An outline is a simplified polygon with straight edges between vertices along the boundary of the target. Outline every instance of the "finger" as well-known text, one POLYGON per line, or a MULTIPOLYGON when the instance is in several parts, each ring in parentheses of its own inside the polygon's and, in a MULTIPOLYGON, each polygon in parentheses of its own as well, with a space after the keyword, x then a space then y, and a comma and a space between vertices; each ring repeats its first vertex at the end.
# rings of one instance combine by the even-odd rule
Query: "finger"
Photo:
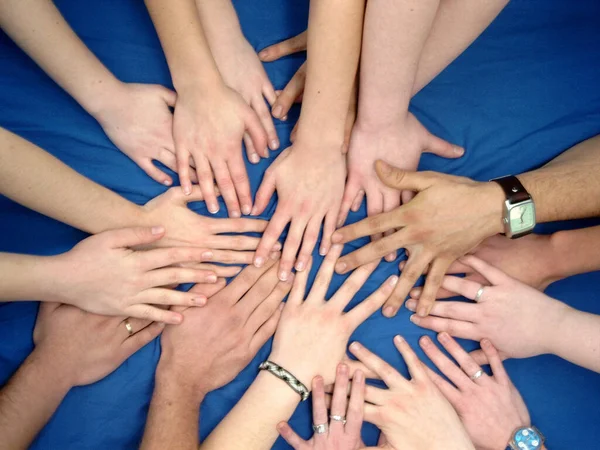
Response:
POLYGON ((345 354, 341 361, 348 366, 350 374, 350 379, 354 378, 354 374, 358 371, 361 371, 365 378, 374 379, 378 379, 377 374, 371 370, 361 362, 351 359, 345 354))
MULTIPOLYGON (((442 287, 447 290, 460 295, 471 300, 475 299, 479 290, 482 286, 481 284, 466 278, 457 277, 453 276, 444 276, 442 283, 442 287)), ((483 293, 478 300, 483 301, 483 293)))
POLYGON ((300 450, 304 448, 302 447, 308 443, 305 441, 292 430, 288 423, 284 422, 280 422, 277 426, 277 430, 284 440, 295 450, 300 450))
POLYGON ((258 247, 260 240, 259 238, 240 235, 234 235, 232 236, 212 236, 206 240, 207 245, 212 248, 235 250, 239 251, 250 250, 254 250, 258 247))
POLYGON ((275 264, 277 260, 273 258, 268 258, 260 268, 253 266, 248 266, 242 270, 238 276, 224 289, 215 296, 219 301, 225 302, 230 305, 233 305, 246 294, 267 271, 275 264))
POLYGON ((346 279, 342 285, 328 301, 328 304, 340 310, 344 310, 348 304, 356 294, 364 285, 370 276, 375 270, 378 264, 376 262, 360 267, 356 270, 346 279))
MULTIPOLYGON (((506 386, 510 385, 510 379, 504 367, 499 354, 496 348, 494 347, 489 339, 483 339, 481 342, 481 347, 484 354, 487 360, 488 361, 494 377, 499 383, 506 386)), ((479 366, 479 364, 473 357, 472 353, 468 356, 474 361, 475 365, 479 366)))
POLYGON ((363 200, 365 196, 365 191, 361 189, 360 189, 357 194, 352 204, 351 209, 353 212, 357 212, 360 208, 362 204, 363 200))
POLYGON ((458 363, 462 369, 473 383, 483 385, 491 381, 489 376, 485 373, 480 377, 473 381, 473 376, 481 370, 481 367, 470 356, 447 332, 438 333, 438 340, 448 352, 458 363))
POLYGON ((234 159, 228 161, 227 164, 229 171, 241 208, 241 212, 245 215, 250 215, 252 208, 252 199, 249 180, 248 176, 241 153, 237 153, 234 159))
POLYGON ((212 214, 219 212, 219 206, 215 192, 214 185, 214 179, 211 167, 207 159, 202 155, 195 158, 197 166, 196 172, 198 176, 200 188, 208 210, 212 214))
MULTIPOLYGON (((280 282, 277 277, 277 264, 275 264, 264 274, 258 280, 240 300, 236 303, 236 309, 240 311, 241 316, 245 318, 244 325, 248 325, 257 308, 267 300, 274 291, 278 283, 284 285, 289 283, 280 282)), ((275 304, 267 314, 263 314, 264 318, 260 323, 256 323, 252 329, 252 333, 270 317, 278 304, 275 304)), ((280 291, 286 287, 281 285, 280 291)), ((279 297, 280 301, 284 297, 279 297)))
POLYGON ((429 314, 434 304, 438 290, 441 286, 447 269, 452 262, 445 258, 438 257, 434 259, 430 266, 429 272, 425 280, 425 284, 418 302, 417 313, 419 316, 424 317, 429 314))
MULTIPOLYGON (((385 192, 383 195, 383 212, 388 212, 393 210, 400 206, 400 196, 398 192, 391 193, 385 192)), ((397 252, 394 251, 385 257, 385 261, 391 262, 395 260, 397 256, 397 252)), ((388 236, 394 232, 394 230, 389 230, 384 233, 384 236, 388 236)))
MULTIPOLYGON (((331 246, 331 237, 334 232, 336 227, 335 222, 336 218, 335 209, 328 212, 325 217, 323 228, 323 232, 321 246, 319 250, 320 255, 324 256, 328 253, 331 246)), ((318 231, 317 234, 318 237, 318 231)))
POLYGON ((470 267, 487 279, 491 285, 497 285, 506 283, 512 281, 512 278, 499 269, 472 255, 468 255, 460 259, 460 262, 470 267))
POLYGON ((206 218, 208 225, 207 229, 213 234, 230 233, 241 233, 256 232, 261 233, 265 231, 269 222, 268 221, 252 218, 221 219, 223 218, 215 219, 206 218))
POLYGON ((133 318, 126 318, 118 324, 117 328, 119 332, 123 337, 123 341, 130 337, 132 335, 140 331, 152 323, 151 321, 133 318))
POLYGON ((189 162, 190 154, 188 150, 182 147, 176 143, 176 148, 177 170, 182 190, 185 195, 189 195, 192 187, 190 179, 189 162))
POLYGON ((191 288, 189 292, 199 294, 204 296, 208 299, 223 289, 227 284, 225 278, 219 278, 216 283, 200 284, 196 284, 191 288))
POLYGON ((439 332, 446 332, 454 336, 459 338, 475 340, 479 341, 481 338, 480 333, 476 325, 470 322, 443 318, 431 316, 423 317, 414 314, 410 316, 411 322, 423 328, 424 328, 439 332))
POLYGON ((429 378, 440 391, 448 401, 452 404, 455 409, 459 406, 459 402, 461 398, 461 394, 459 390, 455 388, 452 384, 447 381, 427 366, 424 366, 426 372, 429 378))
POLYGON ((309 222, 304 233, 301 248, 296 261, 295 268, 297 271, 301 271, 305 269, 319 236, 321 221, 314 216, 309 222))
MULTIPOLYGON (((366 190, 367 206, 367 213, 368 217, 377 216, 383 212, 383 198, 381 194, 378 190, 366 190)), ((374 241, 378 240, 382 238, 382 233, 375 233, 371 235, 371 240, 374 241)))
POLYGON ((356 306, 349 312, 345 316, 351 329, 355 329, 377 311, 382 306, 393 290, 399 278, 395 275, 390 277, 372 294, 356 306))
POLYGON ((355 436, 360 436, 361 428, 363 420, 364 401, 365 393, 365 376, 362 371, 358 370, 354 375, 351 390, 351 392, 346 415, 347 421, 345 429, 346 433, 355 436))
MULTIPOLYGON (((405 233, 404 228, 392 235, 373 242, 340 258, 336 266, 336 273, 343 274, 360 266, 371 262, 378 261, 387 254, 404 246, 405 233)), ((334 233, 334 237, 339 231, 339 230, 334 233)))
MULTIPOLYGON (((461 321, 475 322, 479 317, 478 308, 476 304, 472 304, 461 302, 443 301, 445 302, 436 302, 430 312, 430 315, 443 318, 453 319, 461 321)), ((413 299, 409 299, 406 303, 406 308, 410 311, 415 312, 417 307, 417 301, 413 299)))
MULTIPOLYGON (((438 348, 428 336, 423 336, 419 342, 422 349, 427 356, 438 369, 444 375, 453 383, 453 385, 464 391, 473 385, 473 384, 467 375, 449 358, 438 348)), ((454 399, 457 394, 452 394, 454 399)), ((447 393, 451 392, 448 388, 447 393)))
POLYGON ((140 262, 140 269, 147 270, 155 269, 182 263, 209 261, 213 259, 213 251, 208 249, 191 247, 173 247, 169 248, 160 248, 151 250, 141 251, 136 253, 140 262))
POLYGON ((427 153, 431 153, 441 157, 456 159, 464 155, 464 150, 461 146, 454 145, 442 139, 431 134, 430 133, 423 151, 427 153))
POLYGON ((303 237, 307 222, 305 217, 299 217, 292 220, 283 248, 280 266, 279 279, 285 281, 289 275, 293 267, 296 260, 296 256, 303 237))
POLYGON ((252 101, 252 106, 256 113, 266 133, 267 137, 268 146, 272 151, 278 150, 280 145, 279 140, 273 121, 273 119, 267 106, 262 95, 261 95, 252 101))
POLYGON ((314 280, 313 285, 306 301, 320 303, 324 301, 328 289, 333 275, 336 261, 339 257, 342 251, 343 246, 339 245, 334 245, 324 259, 314 280))
MULTIPOLYGON (((195 292, 185 292, 172 289, 162 288, 152 288, 144 291, 136 297, 138 303, 143 304, 190 307, 193 306, 205 306, 207 298, 195 292)), ((146 317, 140 317, 130 313, 130 317, 136 317, 146 319, 146 317)))
POLYGON ((427 189, 436 181, 440 179, 442 175, 438 173, 425 171, 426 172, 415 172, 399 169, 392 166, 381 160, 378 160, 375 165, 376 172, 380 180, 388 187, 401 191, 405 190, 416 191, 421 191, 427 189))
POLYGON ((260 120, 255 111, 248 107, 245 117, 245 129, 248 134, 253 142, 255 149, 265 149, 263 153, 266 153, 267 141, 267 135, 265 130, 262 125, 260 120))
MULTIPOLYGON (((163 309, 153 306, 145 304, 137 304, 131 306, 126 309, 126 314, 131 317, 169 324, 177 325, 181 323, 183 319, 183 317, 181 313, 163 309)), ((184 306, 190 306, 189 303, 184 306)))
MULTIPOLYGON (((321 376, 316 376, 312 382, 312 392, 313 414, 313 423, 316 425, 325 424, 329 424, 329 420, 327 414, 327 409, 325 400, 324 381, 321 376)), ((316 434, 313 437, 315 442, 326 440, 328 433, 316 434)))
POLYGON ((355 356, 368 367, 375 372, 384 383, 391 389, 402 387, 406 380, 390 365, 357 342, 353 342, 349 348, 351 353, 355 356))
MULTIPOLYGON (((214 262, 225 264, 241 264, 243 265, 252 264, 254 252, 250 251, 219 250, 212 249, 207 252, 210 254, 209 261, 214 262)), ((220 267, 219 265, 214 267, 220 267)))
MULTIPOLYGON (((445 299, 449 298, 456 297, 457 294, 446 289, 442 288, 440 288, 437 293, 436 295, 436 299, 445 299)), ((422 291, 422 287, 417 287, 413 289, 409 292, 409 296, 413 299, 418 300, 422 291)), ((417 302, 415 300, 415 306, 417 302)))
POLYGON ((304 63, 294 75, 290 81, 279 95, 272 109, 272 115, 277 118, 280 119, 288 115, 289 111, 297 98, 303 93, 306 79, 306 63, 304 63))
POLYGON ((257 192, 255 198, 254 206, 252 210, 251 215, 255 216, 260 214, 264 211, 274 194, 276 187, 275 178, 272 174, 272 165, 266 172, 257 192))
MULTIPOLYGON (((247 133, 244 133, 243 141, 245 146, 248 160, 253 164, 258 164, 260 161, 260 157, 255 148, 251 138, 247 133)), ((263 155, 264 158, 268 157, 268 155, 263 155)))
MULTIPOLYGON (((296 138, 298 126, 299 122, 296 122, 290 134, 290 142, 293 143, 295 142, 295 138, 296 138)), ((287 116, 284 116, 281 120, 285 121, 286 119, 287 121, 287 116)))
POLYGON ((269 79, 266 75, 266 73, 265 72, 266 81, 265 79, 265 84, 262 91, 264 97, 267 101, 270 106, 272 106, 275 102, 278 96, 272 84, 269 79))
POLYGON ((404 269, 401 274, 398 284, 385 304, 383 311, 383 315, 387 317, 393 317, 404 302, 409 292, 418 280, 429 263, 429 256, 423 252, 413 252, 410 256, 404 269))
POLYGON ((375 235, 391 229, 404 227, 402 221, 400 212, 403 208, 399 208, 398 210, 369 217, 360 221, 337 230, 332 237, 332 242, 337 243, 346 243, 362 237, 375 235))
POLYGON ((307 46, 307 32, 305 31, 296 36, 265 48, 258 53, 260 60, 266 62, 271 62, 285 56, 305 50, 307 46))
POLYGON ((146 173, 149 176, 154 180, 166 186, 171 186, 173 181, 171 177, 155 166, 151 159, 143 159, 138 162, 138 164, 146 173))
POLYGON ((176 286, 181 284, 190 283, 216 283, 217 279, 217 275, 212 271, 189 269, 191 268, 165 268, 153 270, 147 273, 144 278, 144 286, 146 289, 163 286, 174 285, 176 286))
POLYGON ((226 161, 212 161, 211 164, 213 168, 215 179, 226 205, 230 217, 234 218, 238 218, 241 216, 240 209, 240 205, 238 201, 238 197, 235 186, 230 173, 228 165, 226 161))
MULTIPOLYGON (((335 416, 346 417, 347 401, 347 394, 349 386, 349 378, 348 380, 349 370, 345 364, 340 363, 337 367, 336 375, 330 411, 331 416, 335 416)), ((330 421, 330 433, 335 433, 339 435, 344 431, 344 422, 332 419, 330 421)))
POLYGON ((107 241, 108 246, 113 249, 133 247, 150 244, 159 240, 164 236, 165 230, 163 226, 156 226, 152 227, 134 227, 108 231, 101 234, 102 238, 107 241))
POLYGON ((236 266, 228 266, 209 264, 185 264, 181 266, 189 268, 200 270, 204 270, 209 271, 217 275, 218 278, 228 278, 236 276, 242 269, 242 267, 236 266))
POLYGON ((424 370, 424 366, 416 354, 404 338, 399 335, 396 335, 393 340, 396 347, 402 356, 407 366, 412 379, 417 380, 424 380, 427 376, 424 370))
POLYGON ((278 307, 268 320, 257 330, 250 343, 250 348, 254 356, 258 352, 274 334, 278 325, 281 315, 283 309, 285 304, 280 302, 278 307))
POLYGON ((342 227, 346 220, 353 202, 357 195, 360 188, 359 185, 349 178, 347 182, 341 204, 340 209, 338 216, 337 227, 342 227))
POLYGON ((164 329, 165 325, 164 323, 152 323, 152 324, 144 328, 140 331, 134 334, 125 340, 121 346, 121 359, 124 361, 140 349, 159 336, 164 329))

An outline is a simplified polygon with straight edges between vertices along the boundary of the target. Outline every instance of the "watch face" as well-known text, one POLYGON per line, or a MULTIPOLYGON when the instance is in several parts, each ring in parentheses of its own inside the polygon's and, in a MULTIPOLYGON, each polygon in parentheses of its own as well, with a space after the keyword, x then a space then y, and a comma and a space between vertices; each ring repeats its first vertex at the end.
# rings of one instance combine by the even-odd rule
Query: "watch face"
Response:
POLYGON ((535 225, 535 209, 532 202, 525 202, 510 209, 509 215, 510 227, 512 234, 518 234, 532 229, 535 225))
POLYGON ((519 449, 528 450, 536 450, 542 448, 542 438, 533 428, 527 427, 517 430, 514 436, 514 442, 519 449))

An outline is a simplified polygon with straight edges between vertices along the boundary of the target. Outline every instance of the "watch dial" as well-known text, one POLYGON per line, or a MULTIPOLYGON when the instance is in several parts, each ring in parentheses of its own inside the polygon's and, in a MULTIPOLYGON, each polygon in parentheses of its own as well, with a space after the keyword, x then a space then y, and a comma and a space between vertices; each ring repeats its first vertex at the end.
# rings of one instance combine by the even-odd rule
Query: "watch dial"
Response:
POLYGON ((542 447, 541 437, 539 435, 534 429, 528 427, 519 430, 515 433, 514 440, 516 444, 519 449, 528 450, 536 450, 542 447))
POLYGON ((517 234, 530 229, 534 226, 535 222, 535 214, 534 207, 532 203, 527 203, 515 207, 510 210, 510 227, 513 234, 517 234))

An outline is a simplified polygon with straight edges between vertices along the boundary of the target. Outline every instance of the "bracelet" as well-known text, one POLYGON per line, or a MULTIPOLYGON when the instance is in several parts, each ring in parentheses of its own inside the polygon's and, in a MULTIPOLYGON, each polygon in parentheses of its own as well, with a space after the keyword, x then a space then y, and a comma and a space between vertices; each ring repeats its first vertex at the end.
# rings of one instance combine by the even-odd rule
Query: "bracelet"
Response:
POLYGON ((276 364, 270 361, 264 361, 259 365, 259 370, 265 370, 273 374, 278 378, 282 380, 292 388, 296 393, 300 395, 302 401, 308 400, 309 395, 309 391, 305 385, 293 375, 289 372, 283 368, 276 364))

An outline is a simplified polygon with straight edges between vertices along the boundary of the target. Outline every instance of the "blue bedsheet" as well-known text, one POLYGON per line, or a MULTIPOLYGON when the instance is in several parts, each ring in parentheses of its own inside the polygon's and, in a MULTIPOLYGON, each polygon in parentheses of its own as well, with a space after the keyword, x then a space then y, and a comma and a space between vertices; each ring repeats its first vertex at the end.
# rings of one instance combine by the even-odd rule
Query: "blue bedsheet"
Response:
MULTIPOLYGON (((464 158, 451 162, 429 155, 423 157, 421 167, 485 180, 538 167, 574 144, 600 133, 600 3, 596 0, 514 0, 475 44, 413 100, 412 110, 431 132, 467 148, 464 158)), ((81 173, 137 203, 143 203, 165 190, 112 145, 97 124, 4 35, 0 35, 0 124, 41 146, 81 173)), ((32 447, 36 449, 135 449, 141 438, 153 387, 153 374, 160 352, 158 339, 140 351, 109 377, 94 385, 72 390, 32 447)), ((529 406, 533 421, 546 435, 551 449, 597 448, 600 437, 600 376, 549 355, 507 363, 508 370, 529 406)), ((100 59, 122 80, 172 85, 163 53, 142 0, 115 0, 91 1, 61 0, 56 3, 73 27, 100 59)), ((84 237, 83 233, 35 213, 0 197, 0 250, 36 254, 53 254, 66 251, 84 237)), ((256 50, 302 31, 307 23, 307 0, 237 0, 236 5, 245 32, 256 50)), ((31 336, 37 309, 36 303, 13 303, 0 306, 0 385, 6 381, 33 348, 31 336)), ((378 312, 359 328, 354 336, 406 373, 405 367, 392 344, 393 335, 402 333, 414 347, 424 331, 411 324, 404 309, 393 319, 386 319, 378 312)), ((231 408, 253 380, 259 362, 269 353, 266 347, 231 384, 209 395, 202 407, 201 435, 205 437, 231 408)), ((582 310, 600 313, 599 272, 569 278, 550 287, 548 293, 582 310)), ((281 89, 304 59, 302 54, 266 65, 275 87, 281 89)), ((397 268, 398 264, 382 263, 353 304, 363 299, 397 268)), ((305 436, 309 435, 309 402, 299 407, 291 422, 305 436)), ((288 123, 276 123, 284 147, 299 110, 293 110, 288 123)), ((254 192, 270 160, 248 168, 254 192)), ((373 445, 378 432, 368 424, 364 429, 364 441, 373 445)), ((541 231, 592 224, 588 221, 540 227, 541 231)), ((274 199, 263 216, 269 218, 276 208, 274 199)), ((349 218, 353 221, 365 215, 364 208, 349 218)), ((274 448, 288 448, 280 439, 274 448)), ((339 286, 343 277, 335 278, 334 286, 339 286)), ((200 204, 198 212, 207 213, 200 204)))

